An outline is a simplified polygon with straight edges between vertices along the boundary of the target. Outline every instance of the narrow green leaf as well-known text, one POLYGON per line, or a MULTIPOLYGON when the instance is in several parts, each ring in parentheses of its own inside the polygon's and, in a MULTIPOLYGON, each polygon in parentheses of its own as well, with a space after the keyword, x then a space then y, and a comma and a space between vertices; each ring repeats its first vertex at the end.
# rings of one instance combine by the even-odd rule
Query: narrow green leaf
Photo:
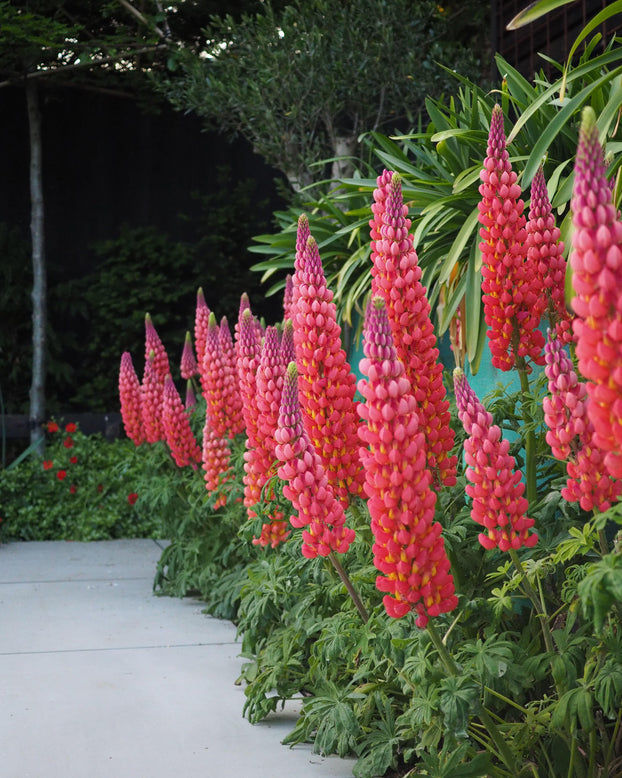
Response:
POLYGON ((440 271, 438 281, 441 284, 446 282, 449 278, 454 267, 459 260, 467 243, 471 238, 477 226, 479 210, 475 208, 464 221, 449 251, 440 271))
POLYGON ((529 24, 556 9, 565 5, 575 2, 575 0, 537 0, 531 3, 512 18, 506 26, 506 30, 513 31, 529 24))
POLYGON ((526 186, 530 183, 548 148, 561 129, 568 123, 571 117, 587 100, 593 92, 622 72, 622 65, 613 71, 606 73, 594 82, 586 86, 565 104, 548 126, 546 130, 540 137, 534 146, 523 171, 522 186, 526 186))
POLYGON ((617 0, 611 3, 593 18, 584 26, 572 45, 568 55, 560 89, 560 100, 563 100, 565 92, 565 87, 567 79, 567 74, 571 64, 573 57, 582 41, 596 28, 602 24, 602 23, 616 14, 622 13, 622 0, 617 0))

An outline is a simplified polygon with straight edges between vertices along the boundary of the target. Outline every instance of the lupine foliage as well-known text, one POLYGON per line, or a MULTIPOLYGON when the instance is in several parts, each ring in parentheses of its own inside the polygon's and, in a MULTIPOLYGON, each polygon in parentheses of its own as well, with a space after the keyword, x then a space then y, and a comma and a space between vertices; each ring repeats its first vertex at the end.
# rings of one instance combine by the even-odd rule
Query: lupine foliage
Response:
MULTIPOLYGON (((171 594, 201 593, 211 613, 236 620, 242 637, 244 714, 257 722, 288 700, 302 700, 302 714, 286 743, 312 740, 320 753, 356 754, 355 778, 379 776, 611 776, 620 774, 622 717, 622 566, 617 445, 620 284, 614 283, 622 247, 620 221, 591 112, 583 114, 573 180, 573 327, 552 328, 546 350, 528 317, 548 307, 562 317, 546 273, 561 274, 558 237, 541 178, 530 156, 520 182, 511 169, 515 132, 505 136, 505 105, 474 113, 474 138, 487 140, 472 171, 466 167, 460 185, 480 192, 459 240, 476 244, 477 213, 482 214, 484 286, 451 276, 457 256, 440 267, 450 309, 462 284, 483 300, 495 360, 521 373, 521 391, 513 394, 499 387, 480 401, 459 366, 455 373, 455 402, 448 411, 429 321, 432 297, 420 282, 432 238, 414 253, 415 238, 426 234, 418 219, 409 225, 394 169, 381 173, 360 224, 372 221, 366 271, 377 295, 365 318, 360 406, 351 415, 351 381, 313 219, 296 218, 295 270, 283 330, 261 327, 244 295, 236 328, 235 356, 246 433, 227 435, 223 424, 225 375, 214 318, 194 336, 204 395, 186 417, 195 436, 203 428, 203 471, 214 465, 209 483, 188 467, 175 470, 163 528, 172 541, 157 566, 156 589, 171 594), (365 492, 340 491, 343 483, 327 434, 339 429, 347 451, 353 423, 360 439, 359 458, 345 458, 354 484, 357 467, 365 492), (286 542, 257 543, 271 517, 291 515, 286 542), (433 482, 440 451, 457 465, 457 475, 433 482), (531 232, 520 205, 533 178, 531 232), (546 363, 546 374, 528 376, 527 362, 546 363), (439 448, 433 461, 428 446, 453 439, 454 445, 439 448), (319 435, 304 414, 322 418, 319 435), (418 382, 426 369, 431 393, 418 382), (568 356, 557 347, 568 340, 568 356), (212 364, 217 376, 205 381, 212 364)), ((156 369, 157 343, 149 329, 143 385, 152 424, 162 379, 156 369)), ((442 232, 449 203, 442 201, 424 216, 442 232)), ((167 451, 161 440, 131 450, 167 451)), ((469 337, 473 314, 460 322, 469 337)), ((456 142, 460 132, 438 139, 456 142)))
MULTIPOLYGON (((516 179, 508 171, 501 108, 492 114, 490 151, 482 156, 484 233, 499 232, 489 259, 492 279, 496 262, 516 271, 516 256, 542 281, 534 308, 554 314, 547 348, 523 322, 516 300, 502 304, 502 295, 520 291, 520 281, 482 288, 503 328, 503 315, 511 326, 503 351, 524 374, 520 393, 500 389, 480 401, 460 367, 455 370, 455 403, 449 413, 443 384, 429 394, 420 376, 438 357, 428 331, 429 301, 421 282, 398 178, 389 170, 379 176, 370 231, 376 296, 365 317, 358 423, 358 468, 364 479, 364 492, 344 500, 339 481, 330 479, 325 440, 304 417, 305 402, 327 430, 351 417, 348 403, 331 407, 330 381, 320 381, 334 364, 347 375, 336 322, 317 243, 305 215, 297 220, 299 242, 286 323, 260 330, 247 297, 241 299, 235 350, 247 434, 231 438, 220 478, 193 492, 188 512, 160 563, 155 585, 163 592, 182 594, 197 589, 207 601, 210 612, 236 619, 242 638, 246 717, 257 722, 287 700, 303 698, 302 716, 285 742, 312 740, 319 751, 358 755, 354 775, 363 778, 381 775, 498 776, 615 774, 622 758, 619 740, 622 648, 617 600, 622 584, 619 538, 615 538, 620 482, 601 469, 608 450, 599 446, 590 409, 604 373, 602 363, 585 386, 570 356, 576 347, 567 324, 572 320, 577 340, 586 326, 614 337, 616 308, 588 310, 593 298, 581 276, 575 279, 577 313, 588 307, 587 324, 563 310, 544 278, 564 272, 541 173, 533 179, 537 195, 526 230, 516 179), (435 481, 427 448, 438 439, 455 441, 443 449, 447 462, 458 461, 456 477, 435 481), (525 358, 547 365, 545 375, 527 377, 525 358), (535 497, 528 502, 531 458, 536 461, 535 497), (268 534, 273 525, 288 528, 275 539, 268 534), (507 216, 514 226, 507 233, 499 215, 507 216), (502 172, 490 161, 499 150, 502 172), (298 383, 304 370, 309 384, 298 383)), ((604 261, 616 268, 619 217, 607 223, 607 237, 575 238, 591 269, 596 267, 595 244, 605 246, 604 261)), ((581 219, 588 225, 606 211, 599 195, 581 204, 581 219)), ((203 362, 219 366, 211 317, 203 362)), ((579 200, 582 183, 580 144, 575 181, 579 200)), ((608 280, 594 269, 590 284, 608 280)), ((588 111, 581 138, 591 131, 588 111)), ((596 358, 604 353, 594 339, 596 358)), ((335 385, 351 386, 349 377, 335 385)))

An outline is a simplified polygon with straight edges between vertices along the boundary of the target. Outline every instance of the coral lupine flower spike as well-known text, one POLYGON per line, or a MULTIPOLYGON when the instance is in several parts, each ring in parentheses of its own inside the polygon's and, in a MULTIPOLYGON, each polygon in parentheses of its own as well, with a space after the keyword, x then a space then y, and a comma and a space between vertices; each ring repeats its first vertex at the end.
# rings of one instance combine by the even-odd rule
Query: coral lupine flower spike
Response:
POLYGON ((144 436, 147 443, 153 444, 163 439, 163 433, 161 417, 163 385, 159 380, 154 367, 154 355, 152 351, 145 363, 144 375, 141 385, 141 414, 144 436))
POLYGON ((482 199, 478 205, 479 213, 482 260, 482 287, 485 319, 493 366, 504 371, 512 370, 517 358, 528 359, 539 365, 543 364, 544 335, 537 329, 546 304, 546 296, 542 294, 536 265, 527 256, 524 204, 520 197, 521 191, 508 158, 502 109, 497 104, 493 109, 486 158, 480 176, 482 182, 479 188, 482 199))
POLYGON ((192 340, 190 332, 186 332, 186 334, 180 365, 180 371, 181 375, 184 380, 189 380, 198 373, 198 368, 192 344, 192 340))
POLYGON ((153 363, 153 367, 159 382, 163 385, 167 376, 171 374, 168 357, 164 347, 152 321, 149 312, 145 317, 145 359, 148 360, 152 352, 154 356, 153 363))
POLYGON ((354 397, 356 390, 356 379, 350 368, 341 341, 341 329, 337 322, 335 305, 332 292, 327 287, 317 244, 310 235, 294 275, 293 329, 301 404, 305 429, 323 464, 336 496, 347 506, 351 494, 361 494, 364 477, 359 460, 357 431, 358 419, 354 397))
POLYGON ((372 256, 372 294, 381 296, 384 300, 398 358, 402 361, 416 400, 421 424, 425 431, 427 464, 433 476, 435 487, 456 484, 456 457, 451 455, 455 435, 450 425, 450 412, 442 377, 443 367, 440 362, 426 291, 420 280, 422 273, 409 229, 412 222, 407 218, 408 208, 404 203, 400 175, 386 171, 378 177, 372 209, 375 218, 370 221, 372 256))
POLYGON ((526 242, 528 263, 533 263, 538 275, 539 284, 545 292, 547 303, 547 315, 551 326, 564 344, 572 341, 572 329, 571 318, 566 308, 565 291, 566 261, 563 256, 564 244, 560 239, 560 230, 556 225, 541 165, 532 180, 530 209, 526 229, 527 233, 526 242))
POLYGON ((164 436, 173 458, 178 467, 183 467, 189 465, 197 470, 197 463, 201 463, 201 450, 196 441, 192 432, 187 414, 172 378, 168 375, 164 384, 162 407, 162 424, 164 432, 164 436))
POLYGON ((140 383, 134 369, 130 353, 125 351, 121 358, 119 377, 119 393, 121 409, 121 413, 125 431, 129 439, 133 441, 135 445, 141 444, 145 439, 142 422, 141 407, 141 396, 140 383))
POLYGON ((619 495, 622 489, 622 481, 612 479, 604 462, 604 452, 592 443, 594 428, 588 416, 589 400, 585 383, 579 381, 570 358, 562 347, 562 342, 558 339, 551 340, 549 335, 545 349, 546 363, 545 372, 548 379, 548 389, 551 395, 543 397, 543 405, 545 422, 549 428, 546 437, 554 456, 561 461, 567 460, 566 466, 569 477, 565 488, 561 490, 562 497, 570 502, 579 502, 583 510, 606 511, 619 495))
POLYGON ((361 458, 365 471, 365 486, 375 542, 373 549, 375 566, 383 575, 377 578, 376 587, 386 593, 383 602, 389 616, 400 618, 414 609, 418 615, 416 625, 425 627, 429 618, 453 610, 458 602, 441 531, 441 525, 434 521, 436 494, 431 488, 432 476, 426 465, 425 441, 417 412, 417 405, 403 364, 397 357, 383 298, 375 297, 367 313, 364 346, 365 357, 360 361, 360 370, 368 379, 360 381, 358 387, 366 402, 359 404, 359 411, 365 422, 359 429, 359 435, 369 448, 361 450, 361 458))
POLYGON ((579 370, 588 381, 587 389, 590 399, 588 414, 594 426, 593 443, 605 451, 605 462, 612 477, 622 478, 622 225, 612 200, 612 193, 607 178, 595 115, 591 108, 586 108, 583 113, 575 164, 575 178, 571 206, 574 230, 570 260, 573 271, 573 284, 576 295, 571 303, 577 315, 573 324, 577 341, 576 352, 579 370))
POLYGON ((197 292, 197 298, 195 314, 194 332, 195 342, 195 348, 197 365, 200 372, 203 362, 210 312, 205 300, 203 289, 199 288, 197 292))
MULTIPOLYGON (((266 330, 262 351, 256 374, 257 422, 257 440, 258 444, 253 453, 253 467, 257 472, 257 484, 264 488, 271 478, 276 475, 277 461, 275 452, 276 442, 274 436, 278 423, 285 368, 285 364, 282 360, 280 337, 276 327, 268 326, 266 330)), ((284 515, 280 510, 270 516, 270 521, 263 524, 261 536, 252 543, 274 547, 286 540, 290 532, 288 522, 284 520, 284 515)), ((274 499, 273 489, 265 494, 268 499, 274 499)))
POLYGON ((281 464, 277 473, 284 482, 283 493, 299 515, 290 517, 290 523, 296 528, 305 527, 303 533, 302 554, 308 558, 327 556, 332 552, 345 553, 354 539, 356 533, 345 526, 345 515, 343 505, 336 499, 322 464, 304 429, 298 393, 296 364, 292 361, 286 370, 281 400, 278 428, 275 432, 276 447, 275 452, 281 464))
POLYGON ((454 371, 455 394, 459 417, 469 437, 464 442, 465 459, 468 466, 466 476, 471 483, 466 486, 466 492, 472 499, 471 517, 487 530, 478 536, 482 546, 489 550, 497 548, 502 551, 517 550, 523 546, 532 547, 537 543, 538 535, 529 533, 535 522, 526 516, 529 504, 524 496, 525 485, 521 480, 521 473, 515 469, 515 459, 509 453, 509 441, 501 437, 501 429, 492 423, 492 416, 480 402, 461 369, 457 367, 454 371))

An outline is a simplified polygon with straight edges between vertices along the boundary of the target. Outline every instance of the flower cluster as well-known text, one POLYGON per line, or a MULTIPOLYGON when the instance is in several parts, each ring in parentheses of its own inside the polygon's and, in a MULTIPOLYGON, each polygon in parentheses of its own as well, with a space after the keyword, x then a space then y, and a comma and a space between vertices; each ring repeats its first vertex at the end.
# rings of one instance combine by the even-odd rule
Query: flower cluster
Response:
POLYGON ((119 375, 119 393, 122 419, 127 437, 139 446, 145 439, 141 411, 141 386, 133 365, 131 356, 129 352, 122 353, 119 375))
MULTIPOLYGON (((359 494, 362 488, 363 474, 359 462, 357 432, 358 420, 354 398, 356 390, 356 380, 346 359, 346 354, 341 344, 341 329, 337 323, 336 310, 332 293, 327 286, 317 245, 312 236, 308 236, 305 245, 297 256, 293 284, 292 318, 301 407, 306 432, 323 464, 336 496, 347 506, 351 494, 359 494)), ((303 221, 298 240, 300 245, 308 229, 307 221, 303 221)))
POLYGON ((358 407, 365 424, 359 429, 359 435, 368 448, 361 448, 360 454, 365 473, 365 487, 375 542, 373 548, 375 566, 384 575, 377 577, 376 588, 386 593, 383 601, 388 615, 399 619, 413 609, 418 613, 417 625, 424 628, 429 618, 453 610, 457 604, 450 564, 445 551, 441 525, 434 521, 436 494, 431 488, 432 476, 427 466, 424 434, 417 411, 417 405, 404 365, 397 355, 383 298, 375 297, 367 314, 364 335, 364 357, 360 363, 361 372, 368 378, 359 382, 359 390, 365 399, 358 407))
POLYGON ((606 511, 622 490, 622 482, 611 479, 604 461, 604 452, 593 443, 594 427, 588 416, 589 400, 585 383, 579 381, 570 358, 565 352, 561 340, 548 338, 545 348, 546 365, 545 370, 548 381, 549 396, 544 396, 543 403, 545 422, 549 428, 546 438, 555 457, 560 460, 567 460, 568 481, 561 494, 568 502, 578 502, 584 510, 606 511))
POLYGON ((545 294, 547 307, 546 311, 551 327, 555 329, 557 337, 564 343, 572 342, 572 329, 571 318, 566 308, 565 291, 566 262, 563 255, 564 244, 560 239, 560 230, 555 224, 542 167, 540 166, 532 181, 529 217, 526 226, 527 263, 534 266, 537 273, 537 285, 545 294))
POLYGON ((186 332, 186 335, 180 363, 180 372, 183 379, 189 380, 194 376, 198 374, 198 367, 192 343, 192 338, 190 332, 186 332))
POLYGON ((201 463, 201 450, 197 444, 191 429, 189 419, 178 392, 171 377, 167 376, 164 384, 162 404, 162 426, 165 439, 175 463, 180 467, 190 466, 197 470, 197 463, 201 463))
POLYGON ((525 485, 522 481, 521 472, 515 469, 515 459, 509 453, 509 441, 502 438, 501 429, 492 423, 492 416, 480 402, 461 369, 457 367, 454 371, 455 394, 459 417, 468 436, 464 444, 465 460, 468 466, 466 476, 471 483, 466 486, 466 492, 472 499, 471 517, 487 531, 478 535, 482 547, 490 550, 496 548, 502 551, 517 550, 523 546, 532 547, 537 543, 538 535, 529 533, 535 522, 526 515, 528 504, 524 495, 525 485))
POLYGON ((574 230, 570 260, 573 271, 573 285, 576 293, 572 305, 577 315, 573 323, 577 343, 576 352, 580 372, 587 380, 587 391, 590 398, 588 413, 594 427, 593 444, 604 451, 604 461, 610 474, 616 478, 622 478, 622 223, 612 201, 611 188, 608 184, 594 111, 587 107, 583 114, 575 165, 575 176, 571 207, 574 230))
POLYGON ((260 348, 257 338, 257 332, 253 316, 247 298, 240 304, 241 317, 238 323, 236 347, 239 384, 242 401, 242 409, 246 430, 246 441, 244 486, 244 503, 248 510, 249 519, 256 517, 252 507, 260 501, 264 475, 259 464, 261 460, 261 442, 258 431, 258 419, 256 374, 260 358, 260 348))
POLYGON ((502 109, 496 104, 492 113, 486 158, 480 176, 482 182, 479 189, 482 199, 478 205, 479 213, 482 260, 482 286, 485 321, 489 328, 487 333, 493 366, 505 371, 512 369, 518 360, 531 360, 534 364, 543 365, 543 353, 544 337, 538 328, 547 298, 540 293, 541 282, 536 263, 527 253, 524 207, 516 174, 512 169, 507 152, 502 109))
POLYGON ((293 361, 288 367, 285 376, 281 400, 278 427, 275 433, 276 446, 275 453, 281 464, 278 470, 279 477, 286 483, 282 491, 298 513, 289 517, 293 527, 304 527, 303 534, 302 554, 308 558, 327 556, 332 552, 345 553, 354 539, 355 532, 345 526, 345 515, 343 505, 336 499, 319 456, 305 432, 299 399, 296 366, 293 361))
POLYGON ((370 221, 372 257, 372 294, 381 296, 384 301, 398 358, 403 363, 415 397, 422 427, 425 431, 427 465, 433 475, 435 486, 456 484, 456 457, 451 455, 455 435, 450 426, 450 411, 442 379, 443 367, 440 361, 425 288, 421 282, 421 270, 409 230, 412 222, 407 217, 408 209, 403 200, 400 175, 385 170, 378 178, 372 208, 374 218, 370 221))
MULTIPOLYGON (((261 470, 264 475, 257 482, 263 481, 262 488, 276 475, 276 442, 274 436, 278 423, 284 376, 286 364, 283 360, 283 352, 277 327, 268 326, 266 330, 263 346, 256 374, 257 402, 257 436, 258 446, 255 452, 254 466, 261 470)), ((289 536, 289 528, 282 511, 276 511, 264 525, 260 536, 255 542, 261 545, 269 545, 275 547, 289 536)), ((271 488, 265 496, 268 500, 274 498, 274 492, 271 488)))

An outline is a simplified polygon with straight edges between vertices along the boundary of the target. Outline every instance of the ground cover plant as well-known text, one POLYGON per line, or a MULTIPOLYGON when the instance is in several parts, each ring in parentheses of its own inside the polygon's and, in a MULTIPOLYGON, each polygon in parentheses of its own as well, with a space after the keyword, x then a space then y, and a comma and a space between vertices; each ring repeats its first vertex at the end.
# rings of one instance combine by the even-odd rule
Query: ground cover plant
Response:
POLYGON ((32 446, 0 472, 0 539, 4 541, 21 540, 63 540, 86 541, 133 537, 162 537, 161 505, 153 501, 153 485, 168 472, 174 476, 167 452, 163 446, 139 454, 128 439, 107 442, 102 435, 85 435, 74 422, 60 423, 52 419, 45 424, 45 450, 42 457, 38 446, 32 446))
POLYGON ((246 717, 258 722, 289 699, 302 699, 302 715, 285 743, 310 740, 321 753, 356 754, 355 776, 615 776, 622 765, 622 694, 620 490, 620 282, 622 230, 592 108, 584 110, 577 145, 570 207, 573 223, 570 308, 563 295, 566 260, 542 169, 532 177, 529 210, 509 153, 503 108, 493 108, 480 172, 478 216, 482 260, 481 289, 487 353, 501 373, 518 373, 518 392, 500 385, 483 399, 470 387, 460 310, 450 329, 457 367, 444 375, 399 174, 387 169, 378 177, 369 210, 371 289, 363 329, 364 356, 358 386, 342 345, 336 307, 324 274, 320 250, 305 214, 298 219, 294 272, 285 286, 283 321, 266 327, 253 315, 250 299, 243 294, 234 331, 211 313, 202 289, 197 294, 194 334, 186 337, 180 372, 187 382, 185 403, 172 380, 168 357, 149 315, 145 321, 144 373, 140 381, 128 352, 122 356, 119 386, 125 429, 140 451, 164 442, 180 471, 178 505, 165 528, 171 541, 158 566, 154 587, 161 593, 204 596, 208 611, 235 620, 241 633, 246 717))

